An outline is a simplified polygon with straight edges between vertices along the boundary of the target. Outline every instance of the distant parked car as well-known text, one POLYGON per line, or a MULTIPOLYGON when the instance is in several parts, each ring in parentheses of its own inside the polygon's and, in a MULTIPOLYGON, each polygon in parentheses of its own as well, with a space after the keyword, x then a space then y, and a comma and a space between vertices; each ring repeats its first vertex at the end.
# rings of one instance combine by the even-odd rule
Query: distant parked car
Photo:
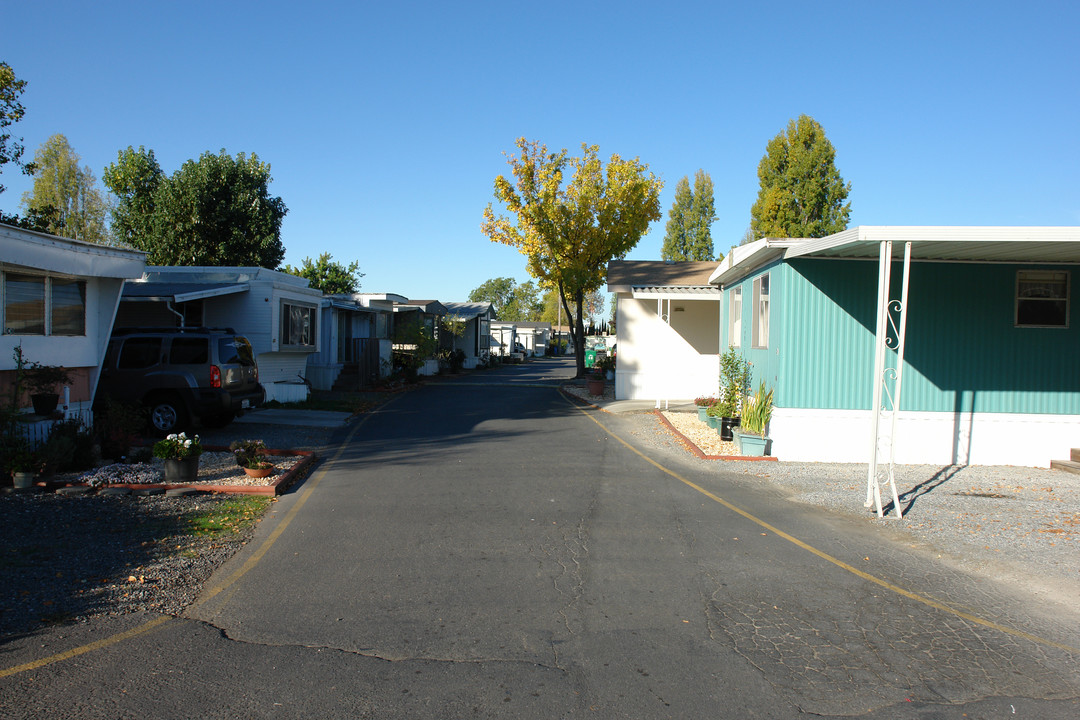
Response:
POLYGON ((116 330, 109 342, 97 391, 98 399, 107 396, 122 402, 140 403, 148 407, 151 429, 162 436, 186 428, 194 421, 208 427, 221 427, 232 421, 239 413, 263 404, 264 392, 258 380, 258 368, 250 342, 230 328, 149 328, 116 330))

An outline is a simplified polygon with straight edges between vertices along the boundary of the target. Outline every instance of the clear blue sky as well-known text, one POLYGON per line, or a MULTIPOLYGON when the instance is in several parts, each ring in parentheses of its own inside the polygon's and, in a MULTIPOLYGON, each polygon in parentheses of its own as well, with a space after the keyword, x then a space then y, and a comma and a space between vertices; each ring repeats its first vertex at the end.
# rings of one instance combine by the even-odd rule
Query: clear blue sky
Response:
MULTIPOLYGON (((714 179, 718 220, 713 227, 714 245, 723 254, 743 236, 758 187, 756 168, 768 141, 802 112, 820 121, 837 150, 837 167, 851 185, 852 225, 1077 225, 1080 216, 1080 2, 1039 2, 771 3, 497 2, 289 3, 273 2, 5 2, 0 56, 29 84, 22 98, 27 117, 12 128, 31 154, 52 134, 62 132, 96 176, 128 145, 152 149, 167 174, 205 151, 251 152, 272 165, 272 190, 290 208, 282 229, 289 264, 329 251, 339 262, 360 261, 363 290, 457 302, 491 276, 528 280, 524 260, 515 249, 491 243, 479 231, 482 211, 519 135, 576 152, 582 142, 599 145, 601 155, 638 156, 667 184, 661 198, 664 214, 629 257, 657 260, 677 180, 702 168, 714 179)), ((15 213, 30 180, 6 165, 0 209, 15 213)))

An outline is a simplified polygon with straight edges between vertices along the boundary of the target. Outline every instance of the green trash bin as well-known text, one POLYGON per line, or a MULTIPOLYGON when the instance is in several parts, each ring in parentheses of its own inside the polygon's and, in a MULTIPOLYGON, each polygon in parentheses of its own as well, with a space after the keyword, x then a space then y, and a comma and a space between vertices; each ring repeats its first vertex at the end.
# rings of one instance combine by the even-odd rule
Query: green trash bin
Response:
POLYGON ((591 368, 595 366, 597 353, 595 349, 586 349, 585 354, 585 368, 591 368))

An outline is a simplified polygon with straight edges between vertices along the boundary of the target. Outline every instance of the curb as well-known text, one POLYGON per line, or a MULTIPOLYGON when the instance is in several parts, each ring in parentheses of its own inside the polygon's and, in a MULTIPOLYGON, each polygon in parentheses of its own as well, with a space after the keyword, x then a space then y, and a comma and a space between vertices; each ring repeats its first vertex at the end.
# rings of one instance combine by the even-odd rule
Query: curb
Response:
MULTIPOLYGON (((313 451, 300 451, 267 449, 266 454, 280 456, 302 456, 302 460, 280 476, 272 484, 259 486, 155 483, 150 484, 130 483, 112 483, 101 486, 101 490, 112 488, 128 489, 133 491, 144 490, 161 490, 165 492, 176 490, 186 490, 211 493, 265 496, 277 496, 286 491, 318 458, 313 451)), ((91 489, 85 484, 52 484, 45 482, 36 486, 56 491, 66 488, 86 488, 86 493, 91 489)), ((207 446, 205 450, 214 451, 228 450, 217 446, 207 446)))
POLYGON ((659 420, 676 438, 686 449, 700 459, 707 460, 732 461, 765 462, 777 462, 778 458, 774 456, 733 456, 707 455, 688 438, 676 429, 659 410, 654 410, 653 413, 659 420))

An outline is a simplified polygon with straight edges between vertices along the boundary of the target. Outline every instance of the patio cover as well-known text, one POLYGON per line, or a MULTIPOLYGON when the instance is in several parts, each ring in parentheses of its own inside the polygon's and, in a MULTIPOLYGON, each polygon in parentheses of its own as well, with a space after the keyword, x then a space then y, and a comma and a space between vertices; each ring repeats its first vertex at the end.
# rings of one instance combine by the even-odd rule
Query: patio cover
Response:
POLYGON ((181 282, 129 281, 124 284, 122 296, 124 300, 135 301, 171 301, 177 303, 249 291, 249 283, 203 283, 181 282))

